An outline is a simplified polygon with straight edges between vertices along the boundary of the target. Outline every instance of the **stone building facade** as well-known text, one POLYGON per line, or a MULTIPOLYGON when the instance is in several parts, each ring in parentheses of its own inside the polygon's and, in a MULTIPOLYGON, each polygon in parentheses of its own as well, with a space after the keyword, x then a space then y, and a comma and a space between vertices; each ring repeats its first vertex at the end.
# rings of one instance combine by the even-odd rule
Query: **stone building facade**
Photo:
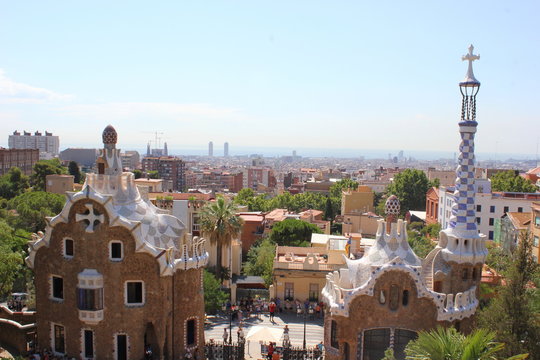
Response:
POLYGON ((387 220, 379 220, 375 244, 359 259, 347 260, 347 268, 328 274, 323 296, 328 306, 325 321, 325 337, 326 359, 382 359, 386 349, 393 348, 396 359, 405 359, 404 349, 409 341, 416 338, 419 331, 432 329, 439 325, 446 327, 453 326, 464 332, 470 331, 478 304, 479 288, 482 266, 487 255, 485 244, 486 236, 479 233, 476 221, 474 174, 474 136, 477 128, 475 99, 480 83, 474 78, 471 62, 479 57, 472 54, 472 45, 464 59, 470 62, 466 79, 459 84, 463 95, 463 111, 459 126, 461 138, 459 162, 456 172, 454 203, 448 227, 440 232, 438 246, 423 259, 418 258, 408 244, 406 222, 397 219, 400 212, 399 200, 394 195, 388 198, 386 204, 387 220))
POLYGON ((204 249, 204 239, 190 237, 179 219, 158 208, 142 198, 134 182, 133 173, 122 173, 120 150, 115 147, 117 135, 113 127, 109 126, 103 132, 104 146, 97 161, 98 174, 88 174, 82 191, 68 194, 68 199, 61 213, 49 219, 45 234, 36 234, 26 263, 35 271, 38 348, 49 348, 57 354, 82 359, 142 359, 150 348, 155 358, 171 359, 184 357, 187 352, 196 352, 202 357, 204 345, 204 304, 202 284, 202 267, 206 264, 208 255, 204 249))

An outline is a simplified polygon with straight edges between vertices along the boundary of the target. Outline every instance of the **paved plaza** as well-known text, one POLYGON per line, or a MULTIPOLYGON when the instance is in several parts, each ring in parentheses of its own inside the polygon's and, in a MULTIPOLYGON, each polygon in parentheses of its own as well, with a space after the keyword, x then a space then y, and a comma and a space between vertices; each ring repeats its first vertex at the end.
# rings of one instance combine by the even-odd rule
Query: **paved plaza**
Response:
MULTIPOLYGON (((246 336, 252 326, 259 325, 283 329, 287 323, 289 330, 290 341, 293 346, 301 347, 303 343, 304 318, 291 313, 282 313, 274 317, 274 322, 270 322, 268 313, 261 315, 259 320, 254 314, 249 319, 245 318, 242 320, 244 333, 246 336)), ((224 327, 229 331, 229 317, 225 315, 218 315, 214 317, 209 317, 205 326, 205 340, 213 339, 216 341, 223 341, 224 327)), ((306 343, 307 347, 313 347, 323 340, 323 319, 319 318, 309 319, 308 317, 306 323, 306 343)), ((246 347, 246 358, 260 358, 260 346, 258 342, 254 344, 250 342, 249 347, 246 347)), ((233 341, 237 342, 237 332, 239 323, 236 319, 232 324, 233 341)), ((282 346, 281 342, 276 345, 282 346)))

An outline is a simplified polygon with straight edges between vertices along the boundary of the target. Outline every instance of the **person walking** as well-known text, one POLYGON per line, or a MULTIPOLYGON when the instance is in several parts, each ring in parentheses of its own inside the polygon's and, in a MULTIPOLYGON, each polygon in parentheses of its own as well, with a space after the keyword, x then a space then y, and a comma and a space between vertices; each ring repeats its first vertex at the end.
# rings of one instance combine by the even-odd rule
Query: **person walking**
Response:
POLYGON ((223 337, 222 335, 223 339, 223 342, 226 343, 228 338, 228 333, 226 328, 224 328, 223 337))
POLYGON ((271 302, 269 306, 270 320, 272 322, 274 322, 274 315, 276 308, 276 304, 273 302, 271 302))

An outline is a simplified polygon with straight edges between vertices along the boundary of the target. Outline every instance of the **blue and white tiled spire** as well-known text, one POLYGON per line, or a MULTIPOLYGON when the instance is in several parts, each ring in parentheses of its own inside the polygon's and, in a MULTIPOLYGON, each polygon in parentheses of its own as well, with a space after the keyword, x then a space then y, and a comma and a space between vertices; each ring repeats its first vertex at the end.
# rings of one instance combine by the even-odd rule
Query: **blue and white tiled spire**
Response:
POLYGON ((468 61, 468 69, 465 79, 459 84, 462 95, 462 105, 461 120, 459 124, 459 129, 461 137, 459 161, 456 171, 456 177, 454 197, 455 201, 453 206, 448 228, 441 233, 440 246, 445 248, 443 252, 448 261, 465 262, 483 262, 487 253, 484 244, 484 235, 478 234, 476 220, 475 197, 475 168, 474 139, 478 124, 476 120, 476 97, 481 83, 475 78, 472 67, 472 62, 481 58, 473 53, 474 47, 470 45, 468 54, 461 59, 468 61))

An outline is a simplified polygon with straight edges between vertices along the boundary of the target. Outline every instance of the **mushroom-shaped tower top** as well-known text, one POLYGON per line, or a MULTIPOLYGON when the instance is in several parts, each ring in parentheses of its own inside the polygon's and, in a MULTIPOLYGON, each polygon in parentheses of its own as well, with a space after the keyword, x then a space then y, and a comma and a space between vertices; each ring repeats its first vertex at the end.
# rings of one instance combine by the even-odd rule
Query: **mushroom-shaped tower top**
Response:
POLYGON ((392 195, 386 200, 385 207, 385 213, 388 215, 399 215, 400 211, 400 203, 398 198, 396 195, 392 195))
POLYGON ((104 145, 115 145, 117 142, 117 133, 113 126, 109 125, 103 130, 102 137, 104 145))

